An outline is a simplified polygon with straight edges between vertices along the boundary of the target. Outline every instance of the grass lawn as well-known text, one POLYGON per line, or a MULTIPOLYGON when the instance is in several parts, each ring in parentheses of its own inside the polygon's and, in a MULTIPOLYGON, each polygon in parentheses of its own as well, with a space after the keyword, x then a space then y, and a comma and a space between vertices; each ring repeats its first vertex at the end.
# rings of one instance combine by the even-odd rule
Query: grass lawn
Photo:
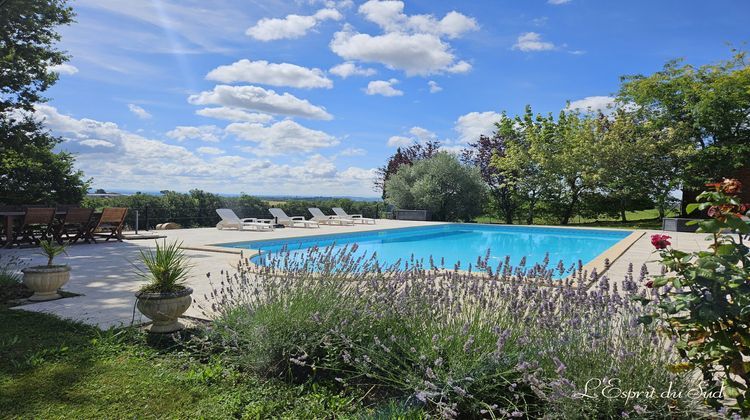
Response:
POLYGON ((154 340, 135 330, 124 330, 103 332, 88 326, 62 321, 52 316, 8 309, 0 307, 0 412, 3 418, 245 418, 279 417, 284 418, 389 417, 391 407, 375 408, 362 406, 357 396, 343 395, 318 385, 289 385, 276 380, 266 380, 222 366, 217 360, 198 361, 182 347, 170 340, 154 340))
MULTIPOLYGON (((661 229, 662 222, 659 218, 657 209, 639 210, 626 213, 627 222, 622 222, 619 218, 615 219, 605 217, 597 219, 588 219, 577 216, 571 219, 569 226, 600 227, 624 229, 661 229)), ((503 223, 495 216, 482 216, 474 220, 480 223, 503 223)), ((538 219, 535 224, 558 225, 557 221, 551 220, 544 220, 538 219)))

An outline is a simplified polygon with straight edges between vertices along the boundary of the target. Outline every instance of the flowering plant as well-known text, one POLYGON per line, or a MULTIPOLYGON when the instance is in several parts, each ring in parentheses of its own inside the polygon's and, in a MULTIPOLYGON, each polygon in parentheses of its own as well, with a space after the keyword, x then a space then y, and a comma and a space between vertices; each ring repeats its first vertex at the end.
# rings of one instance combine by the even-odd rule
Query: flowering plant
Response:
MULTIPOLYGON (((661 318, 667 331, 677 340, 677 348, 684 361, 671 366, 676 371, 692 371, 695 367, 702 372, 704 380, 724 390, 724 405, 729 405, 745 415, 750 414, 750 363, 746 360, 750 353, 750 249, 742 242, 742 236, 750 233, 750 224, 743 219, 743 214, 748 208, 748 204, 741 204, 737 196, 743 186, 736 179, 726 179, 719 183, 707 184, 711 189, 697 196, 698 203, 687 206, 688 211, 705 210, 711 219, 698 222, 698 232, 711 233, 709 251, 690 253, 671 248, 670 237, 665 235, 652 235, 652 243, 659 252, 666 271, 647 282, 645 287, 661 289, 660 293, 654 290, 655 299, 641 299, 645 302, 658 301, 657 313, 641 318, 645 324, 661 318)), ((718 398, 708 398, 710 404, 719 407, 723 402, 718 398)))

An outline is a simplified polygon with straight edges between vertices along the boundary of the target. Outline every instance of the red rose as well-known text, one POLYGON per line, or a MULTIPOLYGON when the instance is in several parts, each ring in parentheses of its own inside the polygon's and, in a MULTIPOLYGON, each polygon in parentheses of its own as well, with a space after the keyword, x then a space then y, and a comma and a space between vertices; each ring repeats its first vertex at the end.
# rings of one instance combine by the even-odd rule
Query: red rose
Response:
POLYGON ((645 285, 648 288, 653 288, 654 282, 653 280, 650 280, 646 282, 645 285))
POLYGON ((651 242, 653 246, 657 249, 664 249, 672 243, 669 240, 671 237, 667 235, 655 234, 651 236, 651 242))

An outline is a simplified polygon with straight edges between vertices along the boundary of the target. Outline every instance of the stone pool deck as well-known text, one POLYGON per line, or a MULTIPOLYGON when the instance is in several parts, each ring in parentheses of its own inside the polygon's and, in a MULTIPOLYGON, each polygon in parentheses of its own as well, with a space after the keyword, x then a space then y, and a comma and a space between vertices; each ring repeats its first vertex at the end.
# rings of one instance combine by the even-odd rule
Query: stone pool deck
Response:
MULTIPOLYGON (((71 265, 72 269, 70 282, 62 289, 82 296, 46 302, 31 303, 16 307, 18 309, 48 313, 64 318, 98 326, 103 329, 128 325, 133 321, 137 325, 146 321, 134 307, 135 302, 134 293, 143 282, 134 273, 133 263, 137 261, 142 248, 154 246, 155 240, 133 240, 119 243, 77 244, 69 247, 67 256, 58 257, 58 262, 71 265)), ((171 240, 181 241, 194 264, 188 284, 194 291, 194 299, 200 299, 211 290, 206 277, 207 272, 217 276, 221 270, 233 271, 240 257, 234 253, 209 251, 207 245, 224 243, 287 238, 305 236, 434 225, 438 222, 419 222, 380 220, 375 225, 335 226, 324 226, 319 229, 286 228, 270 232, 219 230, 212 228, 186 229, 159 232, 171 240)), ((639 238, 611 265, 608 275, 615 281, 620 281, 625 277, 629 263, 634 265, 637 275, 642 264, 647 264, 650 272, 659 272, 649 235, 662 231, 642 231, 643 235, 639 238)), ((706 248, 705 234, 667 232, 672 238, 673 246, 683 250, 692 251, 706 248)), ((0 256, 14 255, 22 259, 26 265, 39 265, 45 262, 38 249, 0 250, 0 256)), ((201 318, 199 310, 193 305, 186 315, 201 318)))

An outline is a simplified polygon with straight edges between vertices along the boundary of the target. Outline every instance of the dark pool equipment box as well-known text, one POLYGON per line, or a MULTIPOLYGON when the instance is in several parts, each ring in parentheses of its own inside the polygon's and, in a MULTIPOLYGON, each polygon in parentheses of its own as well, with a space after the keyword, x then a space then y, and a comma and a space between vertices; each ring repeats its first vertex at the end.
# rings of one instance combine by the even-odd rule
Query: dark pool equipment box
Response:
POLYGON ((392 219, 399 220, 422 221, 429 221, 431 216, 429 211, 425 210, 393 210, 390 215, 392 219))
POLYGON ((700 219, 680 218, 664 218, 663 220, 662 229, 666 231, 681 232, 695 232, 699 226, 696 224, 688 225, 688 222, 701 220, 700 219))

